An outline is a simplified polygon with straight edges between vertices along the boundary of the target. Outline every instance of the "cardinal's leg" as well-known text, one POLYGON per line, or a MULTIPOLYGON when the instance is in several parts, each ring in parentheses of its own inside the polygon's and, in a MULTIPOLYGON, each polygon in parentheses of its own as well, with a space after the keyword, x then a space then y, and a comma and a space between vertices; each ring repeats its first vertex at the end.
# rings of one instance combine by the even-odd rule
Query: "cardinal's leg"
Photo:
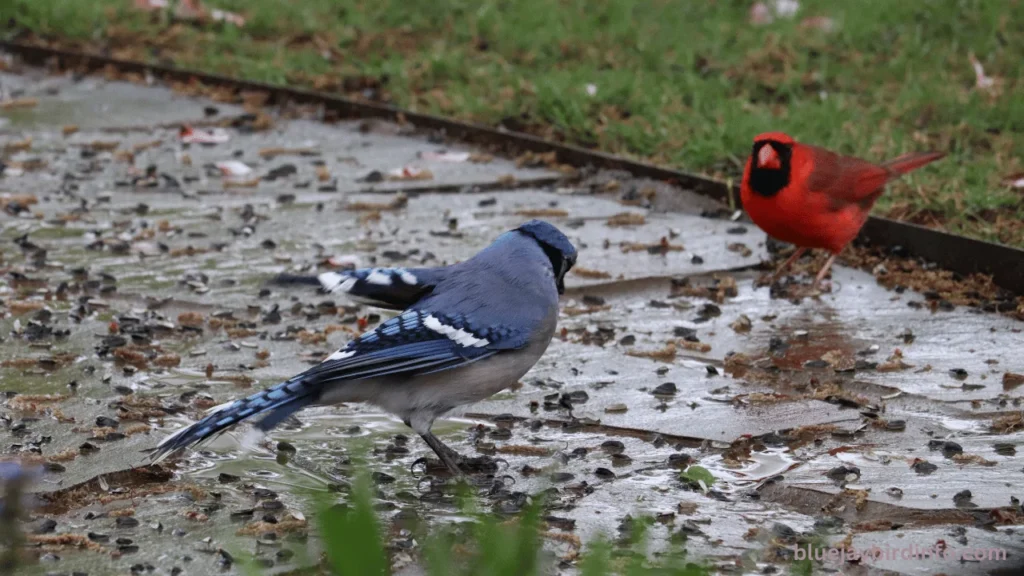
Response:
POLYGON ((802 256, 809 249, 800 247, 796 249, 792 255, 775 271, 771 278, 771 283, 774 284, 792 264, 794 262, 802 256))
POLYGON ((812 285, 812 290, 818 290, 821 283, 826 275, 829 271, 831 267, 838 255, 839 254, 833 253, 829 258, 823 266, 817 275, 812 285))

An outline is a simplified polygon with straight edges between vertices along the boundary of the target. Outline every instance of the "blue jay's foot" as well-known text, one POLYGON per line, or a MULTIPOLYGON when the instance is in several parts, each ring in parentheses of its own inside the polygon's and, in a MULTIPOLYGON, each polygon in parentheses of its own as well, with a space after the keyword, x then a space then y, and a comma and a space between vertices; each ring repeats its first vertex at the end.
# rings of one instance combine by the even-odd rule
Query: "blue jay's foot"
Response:
MULTIPOLYGON (((479 474, 492 474, 497 472, 499 460, 486 456, 467 458, 462 456, 457 452, 446 445, 431 433, 420 435, 436 454, 444 468, 454 476, 459 476, 479 474)), ((414 463, 414 468, 419 462, 423 461, 426 471, 436 471, 429 461, 422 459, 414 463)))

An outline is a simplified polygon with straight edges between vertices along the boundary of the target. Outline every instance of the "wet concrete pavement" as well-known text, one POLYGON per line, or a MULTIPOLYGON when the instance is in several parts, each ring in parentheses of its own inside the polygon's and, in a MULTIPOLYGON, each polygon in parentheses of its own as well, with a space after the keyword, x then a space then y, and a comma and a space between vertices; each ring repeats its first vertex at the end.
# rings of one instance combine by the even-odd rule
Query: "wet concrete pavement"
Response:
MULTIPOLYGON (((1 112, 3 259, 0 387, 8 393, 0 414, 5 452, 46 463, 37 527, 50 518, 57 524, 32 537, 42 560, 24 573, 153 569, 154 573, 209 573, 229 566, 221 550, 257 554, 263 563, 284 571, 300 564, 311 491, 345 483, 351 452, 360 444, 376 451, 381 515, 391 525, 413 515, 432 523, 459 517, 445 486, 413 476, 409 465, 429 452, 399 421, 360 405, 308 409, 251 452, 241 449, 242 429, 185 456, 168 470, 142 469, 145 450, 207 408, 294 375, 338 347, 382 312, 328 299, 308 288, 265 285, 279 272, 310 273, 330 260, 365 265, 436 265, 465 259, 526 218, 542 217, 563 228, 580 250, 578 268, 567 279, 559 336, 521 384, 435 427, 462 454, 493 454, 508 463, 480 492, 480 502, 506 514, 523 506, 521 495, 552 491, 550 531, 588 540, 600 534, 615 538, 626 517, 654 516, 653 549, 682 534, 689 554, 710 559, 730 574, 785 570, 798 543, 929 548, 941 539, 952 549, 1000 547, 1009 559, 978 561, 876 559, 824 564, 850 574, 989 574, 1024 566, 1017 488, 1024 464, 1015 451, 1021 440, 1022 324, 1015 319, 962 307, 930 312, 921 293, 886 291, 866 272, 838 266, 831 294, 792 300, 755 285, 758 263, 769 258, 763 233, 748 223, 701 215, 708 202, 686 192, 605 173, 574 183, 543 162, 532 168, 378 122, 324 123, 272 113, 270 128, 238 106, 178 95, 165 88, 25 73, 0 75, 4 93, 39 99, 35 107, 1 112), (177 127, 226 119, 227 143, 182 145, 177 127), (680 471, 696 464, 715 475, 711 487, 680 480, 680 471), (643 207, 649 190, 671 197, 672 212, 643 207), (227 178, 214 163, 243 162, 252 172, 227 178), (429 180, 391 177, 402 169, 431 171, 429 180)), ((555 571, 574 574, 575 538, 550 538, 550 550, 565 560, 555 571)), ((416 549, 395 553, 395 565, 412 574, 416 549)))

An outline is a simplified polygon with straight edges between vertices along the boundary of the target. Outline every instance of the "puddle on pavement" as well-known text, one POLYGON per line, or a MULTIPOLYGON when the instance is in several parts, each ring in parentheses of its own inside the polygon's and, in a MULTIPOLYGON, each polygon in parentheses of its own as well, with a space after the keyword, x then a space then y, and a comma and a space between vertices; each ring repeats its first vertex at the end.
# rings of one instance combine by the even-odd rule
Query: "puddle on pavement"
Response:
MULTIPOLYGON (((304 491, 336 490, 348 480, 347 460, 357 445, 372 451, 381 515, 390 525, 412 515, 431 523, 464 521, 450 489, 412 467, 428 450, 403 424, 367 406, 318 407, 288 422, 253 449, 243 450, 241 428, 178 460, 172 480, 137 478, 125 471, 144 463, 144 449, 214 405, 285 379, 323 358, 357 332, 360 319, 373 325, 389 314, 332 300, 307 288, 266 285, 278 272, 311 273, 333 256, 373 265, 433 266, 465 259, 526 218, 544 217, 562 228, 580 249, 579 264, 567 280, 560 334, 520 387, 468 408, 464 417, 439 422, 435 431, 462 454, 500 457, 500 471, 478 485, 479 507, 513 514, 527 495, 549 491, 552 532, 616 538, 627 517, 656 516, 651 551, 662 550, 669 536, 686 537, 688 551, 750 574, 786 564, 785 543, 831 537, 929 539, 937 532, 986 530, 978 539, 1003 542, 1020 518, 1011 504, 1023 466, 1015 447, 1024 442, 1020 387, 1003 384, 1004 374, 1024 374, 1019 348, 1020 322, 963 308, 934 313, 907 305, 923 296, 885 291, 866 273, 837 267, 834 293, 794 302, 753 286, 758 262, 767 258, 764 234, 749 225, 700 215, 707 201, 675 190, 670 213, 649 209, 567 182, 502 189, 510 183, 551 182, 560 173, 507 160, 448 163, 422 158, 422 152, 473 150, 428 142, 393 126, 277 119, 269 131, 227 127, 229 143, 183 148, 174 123, 204 120, 210 102, 177 96, 166 90, 70 78, 2 75, 0 81, 41 101, 0 127, 0 146, 26 147, 6 157, 35 168, 0 178, 0 194, 30 194, 37 202, 11 206, 0 235, 3 253, 2 384, 5 452, 45 461, 50 468, 36 490, 54 500, 34 522, 57 520, 40 563, 24 573, 146 569, 238 572, 218 550, 257 554, 263 564, 283 571, 300 565, 312 509, 304 491), (242 161, 262 178, 250 187, 231 187, 210 163, 242 161), (429 168, 433 180, 389 182, 380 175, 405 165, 429 168), (52 534, 106 534, 80 550, 56 546, 52 534), (707 492, 679 477, 691 465, 704 466, 716 479, 707 492), (878 522, 886 517, 907 527, 894 531, 878 522), (279 156, 265 153, 271 147, 294 149, 279 156)), ((924 561, 870 565, 908 575, 949 565, 924 561)), ((552 553, 570 559, 576 553, 570 539, 549 541, 552 553)), ((237 107, 216 103, 219 117, 241 114, 237 107)))

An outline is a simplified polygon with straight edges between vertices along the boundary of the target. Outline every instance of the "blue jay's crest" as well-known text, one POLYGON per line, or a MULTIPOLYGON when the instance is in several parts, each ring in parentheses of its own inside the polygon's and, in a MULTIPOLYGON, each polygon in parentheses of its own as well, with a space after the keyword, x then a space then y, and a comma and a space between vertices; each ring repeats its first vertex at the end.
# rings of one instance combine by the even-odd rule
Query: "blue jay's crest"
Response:
POLYGON ((554 226, 544 221, 535 219, 521 225, 517 230, 533 238, 541 247, 551 261, 559 294, 564 293, 564 275, 576 264, 577 254, 576 249, 565 235, 554 226))

